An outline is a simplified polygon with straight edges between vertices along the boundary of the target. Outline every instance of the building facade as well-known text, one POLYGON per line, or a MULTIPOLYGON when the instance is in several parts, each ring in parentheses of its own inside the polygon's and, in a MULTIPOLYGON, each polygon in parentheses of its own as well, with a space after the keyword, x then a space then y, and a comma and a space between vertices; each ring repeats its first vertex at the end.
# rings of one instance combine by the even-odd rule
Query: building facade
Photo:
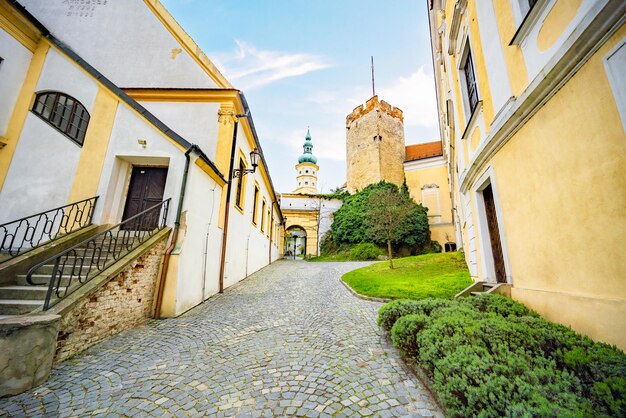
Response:
POLYGON ((303 154, 298 157, 296 168, 296 182, 297 186, 292 193, 283 193, 280 197, 280 205, 285 221, 283 254, 287 258, 299 259, 309 256, 316 256, 320 254, 320 243, 325 234, 329 232, 333 221, 333 213, 342 206, 342 200, 329 198, 322 194, 318 194, 317 181, 319 170, 317 163, 317 158, 313 153, 312 137, 308 129, 303 147, 303 154))
POLYGON ((570 326, 594 338, 626 348, 626 264, 622 260, 620 243, 626 234, 626 66, 626 3, 606 0, 484 1, 470 0, 430 0, 430 23, 442 141, 448 161, 455 225, 472 277, 477 281, 508 283, 511 295, 547 318, 570 326))
POLYGON ((52 208, 97 196, 92 222, 99 225, 114 225, 138 213, 152 203, 170 200, 166 223, 175 230, 169 248, 160 316, 177 316, 280 257, 282 215, 245 96, 233 87, 158 1, 94 2, 84 7, 63 0, 10 2, 2 0, 0 4, 0 135, 0 224, 52 208), (256 149, 260 158, 257 169, 236 177, 233 171, 251 169, 250 153, 256 149))

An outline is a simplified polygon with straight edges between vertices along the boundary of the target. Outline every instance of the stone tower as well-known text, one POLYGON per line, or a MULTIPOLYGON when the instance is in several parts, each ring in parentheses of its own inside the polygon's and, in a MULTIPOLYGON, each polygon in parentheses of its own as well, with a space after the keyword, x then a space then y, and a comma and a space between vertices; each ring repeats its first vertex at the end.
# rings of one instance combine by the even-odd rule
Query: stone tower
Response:
POLYGON ((310 194, 317 194, 317 175, 320 168, 316 165, 317 159, 312 153, 313 144, 309 130, 308 129, 303 147, 304 152, 298 159, 298 164, 295 166, 296 170, 296 178, 298 186, 294 191, 294 193, 310 194))
POLYGON ((404 135, 403 114, 401 110, 390 105, 384 101, 379 102, 378 96, 374 96, 366 102, 365 106, 361 105, 353 110, 346 118, 347 174, 347 188, 350 193, 360 190, 371 184, 384 180, 400 186, 404 180, 404 165, 406 151, 404 135))

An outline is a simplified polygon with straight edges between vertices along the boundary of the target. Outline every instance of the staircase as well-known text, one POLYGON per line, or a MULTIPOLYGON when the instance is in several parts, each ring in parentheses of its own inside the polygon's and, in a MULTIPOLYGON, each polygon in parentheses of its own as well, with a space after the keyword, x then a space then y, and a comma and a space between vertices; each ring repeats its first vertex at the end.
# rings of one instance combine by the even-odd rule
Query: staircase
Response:
MULTIPOLYGON (((55 267, 56 259, 52 259, 35 270, 31 276, 34 285, 28 283, 27 273, 13 275, 0 286, 0 318, 10 315, 22 315, 43 308, 52 275, 55 267)), ((101 237, 91 241, 86 241, 73 249, 59 261, 57 271, 61 273, 60 285, 53 293, 58 292, 62 294, 68 293, 68 286, 73 290, 80 286, 81 282, 90 279, 98 270, 95 264, 88 263, 94 256, 94 248, 100 248, 110 243, 101 237)), ((102 266, 109 265, 113 260, 113 252, 109 252, 107 257, 102 256, 97 263, 102 266)), ((52 293, 51 297, 56 296, 52 293)))

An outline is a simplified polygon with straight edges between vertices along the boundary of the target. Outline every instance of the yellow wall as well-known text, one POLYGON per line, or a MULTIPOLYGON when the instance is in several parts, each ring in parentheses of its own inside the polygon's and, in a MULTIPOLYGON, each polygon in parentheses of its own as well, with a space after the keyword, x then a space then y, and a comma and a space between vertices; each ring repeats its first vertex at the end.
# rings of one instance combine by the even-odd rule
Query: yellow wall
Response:
POLYGON ((626 347, 626 264, 623 260, 623 240, 626 234, 626 138, 604 67, 603 58, 626 34, 623 26, 516 134, 492 159, 503 214, 504 230, 514 288, 512 294, 551 318, 571 325, 594 337, 626 347), (600 326, 600 322, 614 324, 608 330, 600 326))
MULTIPOLYGON (((440 211, 441 217, 437 223, 432 223, 429 225, 431 232, 431 239, 438 242, 443 246, 447 241, 455 242, 455 236, 454 227, 452 223, 452 212, 447 167, 445 164, 440 166, 416 169, 405 169, 405 175, 410 194, 414 201, 418 203, 422 203, 422 186, 430 184, 438 184, 440 211)), ((429 212, 430 216, 437 209, 433 208, 429 212)))
POLYGON ((305 229, 307 235, 306 250, 306 255, 317 255, 317 211, 292 210, 282 209, 283 214, 287 219, 287 223, 285 227, 286 231, 290 226, 299 226, 305 229))

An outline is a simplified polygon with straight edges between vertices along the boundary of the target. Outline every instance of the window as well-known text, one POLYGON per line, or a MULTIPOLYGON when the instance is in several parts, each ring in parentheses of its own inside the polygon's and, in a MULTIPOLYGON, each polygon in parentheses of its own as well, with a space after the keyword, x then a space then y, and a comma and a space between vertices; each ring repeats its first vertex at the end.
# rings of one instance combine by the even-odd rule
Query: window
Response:
POLYGON ((256 221, 257 217, 258 203, 259 187, 255 184, 254 191, 253 209, 252 216, 252 223, 256 225, 257 223, 256 221))
POLYGON ((470 108, 470 114, 474 112, 478 102, 478 93, 471 51, 468 46, 468 51, 465 63, 463 67, 465 77, 467 96, 470 108))
POLYGON ((305 185, 308 185, 308 181, 305 181, 305 185))
POLYGON ((269 230, 270 224, 270 211, 268 207, 267 212, 267 219, 268 225, 267 232, 268 236, 269 234, 270 228, 269 230))
POLYGON ((265 214, 266 210, 266 204, 265 200, 263 200, 262 205, 262 210, 261 215, 262 213, 261 226, 261 232, 264 232, 265 230, 265 226, 266 218, 265 214))
POLYGON ((305 173, 308 174, 309 172, 308 168, 307 170, 306 168, 305 173))
MULTIPOLYGON (((243 209, 242 205, 243 195, 243 183, 244 177, 243 175, 238 178, 236 190, 236 197, 235 204, 241 209, 243 209)), ((242 172, 245 168, 245 163, 243 159, 244 158, 240 158, 239 163, 239 168, 242 172)))
POLYGON ((59 92, 45 92, 37 94, 32 111, 78 144, 82 146, 88 124, 90 119, 90 115, 82 104, 70 96, 59 92))

